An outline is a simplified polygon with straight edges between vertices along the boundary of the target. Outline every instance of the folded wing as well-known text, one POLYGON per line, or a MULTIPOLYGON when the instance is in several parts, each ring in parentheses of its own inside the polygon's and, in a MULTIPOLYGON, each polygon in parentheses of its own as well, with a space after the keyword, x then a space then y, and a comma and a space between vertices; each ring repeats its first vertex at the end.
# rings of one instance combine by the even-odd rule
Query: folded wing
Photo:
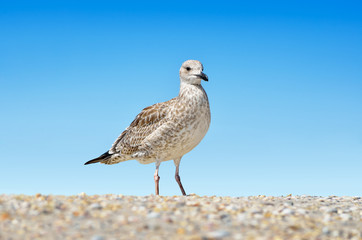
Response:
POLYGON ((168 121, 167 117, 170 107, 175 99, 168 100, 170 101, 155 104, 151 106, 144 108, 136 117, 130 125, 117 139, 113 144, 110 150, 109 149, 109 154, 120 153, 123 155, 131 155, 139 150, 144 144, 144 139, 155 131, 159 127, 163 124, 168 121))

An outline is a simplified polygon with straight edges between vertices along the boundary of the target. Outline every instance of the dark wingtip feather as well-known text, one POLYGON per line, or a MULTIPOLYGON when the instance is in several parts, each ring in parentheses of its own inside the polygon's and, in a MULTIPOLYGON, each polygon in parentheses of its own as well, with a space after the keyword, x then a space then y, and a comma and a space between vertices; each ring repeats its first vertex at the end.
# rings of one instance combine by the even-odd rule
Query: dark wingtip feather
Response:
POLYGON ((106 152, 100 156, 96 158, 86 162, 86 163, 83 164, 85 165, 101 162, 103 160, 104 160, 110 156, 112 155, 108 153, 108 151, 106 152))
POLYGON ((85 163, 83 164, 86 165, 96 163, 101 161, 101 159, 95 158, 97 159, 93 159, 89 161, 88 161, 85 163))

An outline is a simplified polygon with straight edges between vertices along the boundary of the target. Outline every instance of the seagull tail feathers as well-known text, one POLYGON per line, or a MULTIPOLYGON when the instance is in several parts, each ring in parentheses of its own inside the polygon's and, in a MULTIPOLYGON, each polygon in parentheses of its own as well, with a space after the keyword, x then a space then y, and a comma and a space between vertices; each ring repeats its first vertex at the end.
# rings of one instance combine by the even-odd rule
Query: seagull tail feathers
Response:
POLYGON ((91 160, 90 160, 83 164, 86 165, 96 163, 101 162, 109 158, 110 158, 111 154, 108 153, 108 151, 106 152, 100 156, 91 160))

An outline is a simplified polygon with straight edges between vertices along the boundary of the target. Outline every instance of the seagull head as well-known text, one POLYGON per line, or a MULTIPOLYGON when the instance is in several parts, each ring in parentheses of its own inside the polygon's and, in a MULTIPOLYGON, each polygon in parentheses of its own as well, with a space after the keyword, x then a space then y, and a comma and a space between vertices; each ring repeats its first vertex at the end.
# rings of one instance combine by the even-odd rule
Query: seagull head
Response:
POLYGON ((181 82, 189 83, 190 84, 194 84, 198 85, 201 84, 201 80, 203 80, 208 81, 208 77, 207 75, 203 73, 203 66, 200 61, 194 60, 186 60, 182 65, 180 69, 180 76, 181 82))

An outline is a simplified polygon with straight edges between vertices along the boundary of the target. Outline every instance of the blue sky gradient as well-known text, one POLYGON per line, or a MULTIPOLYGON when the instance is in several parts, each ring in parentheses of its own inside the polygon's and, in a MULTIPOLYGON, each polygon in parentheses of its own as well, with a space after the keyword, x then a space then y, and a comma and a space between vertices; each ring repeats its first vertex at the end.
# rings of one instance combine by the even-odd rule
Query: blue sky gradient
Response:
MULTIPOLYGON (((0 193, 13 193, 76 194, 80 192, 91 194, 115 193, 131 195, 145 195, 154 193, 154 164, 142 165, 134 160, 111 166, 99 165, 83 166, 84 162, 105 152, 119 135, 143 108, 157 102, 166 101, 178 94, 179 85, 178 70, 184 60, 199 59, 204 65, 204 71, 209 77, 209 82, 203 83, 211 103, 212 122, 209 132, 199 146, 185 156, 181 162, 180 174, 186 192, 202 195, 229 195, 233 196, 302 194, 319 195, 361 195, 362 173, 362 3, 358 1, 233 1, 212 2, 208 1, 119 2, 112 1, 0 1, 0 193)), ((179 195, 180 191, 174 178, 174 164, 171 160, 160 165, 160 193, 164 195, 179 195)))

